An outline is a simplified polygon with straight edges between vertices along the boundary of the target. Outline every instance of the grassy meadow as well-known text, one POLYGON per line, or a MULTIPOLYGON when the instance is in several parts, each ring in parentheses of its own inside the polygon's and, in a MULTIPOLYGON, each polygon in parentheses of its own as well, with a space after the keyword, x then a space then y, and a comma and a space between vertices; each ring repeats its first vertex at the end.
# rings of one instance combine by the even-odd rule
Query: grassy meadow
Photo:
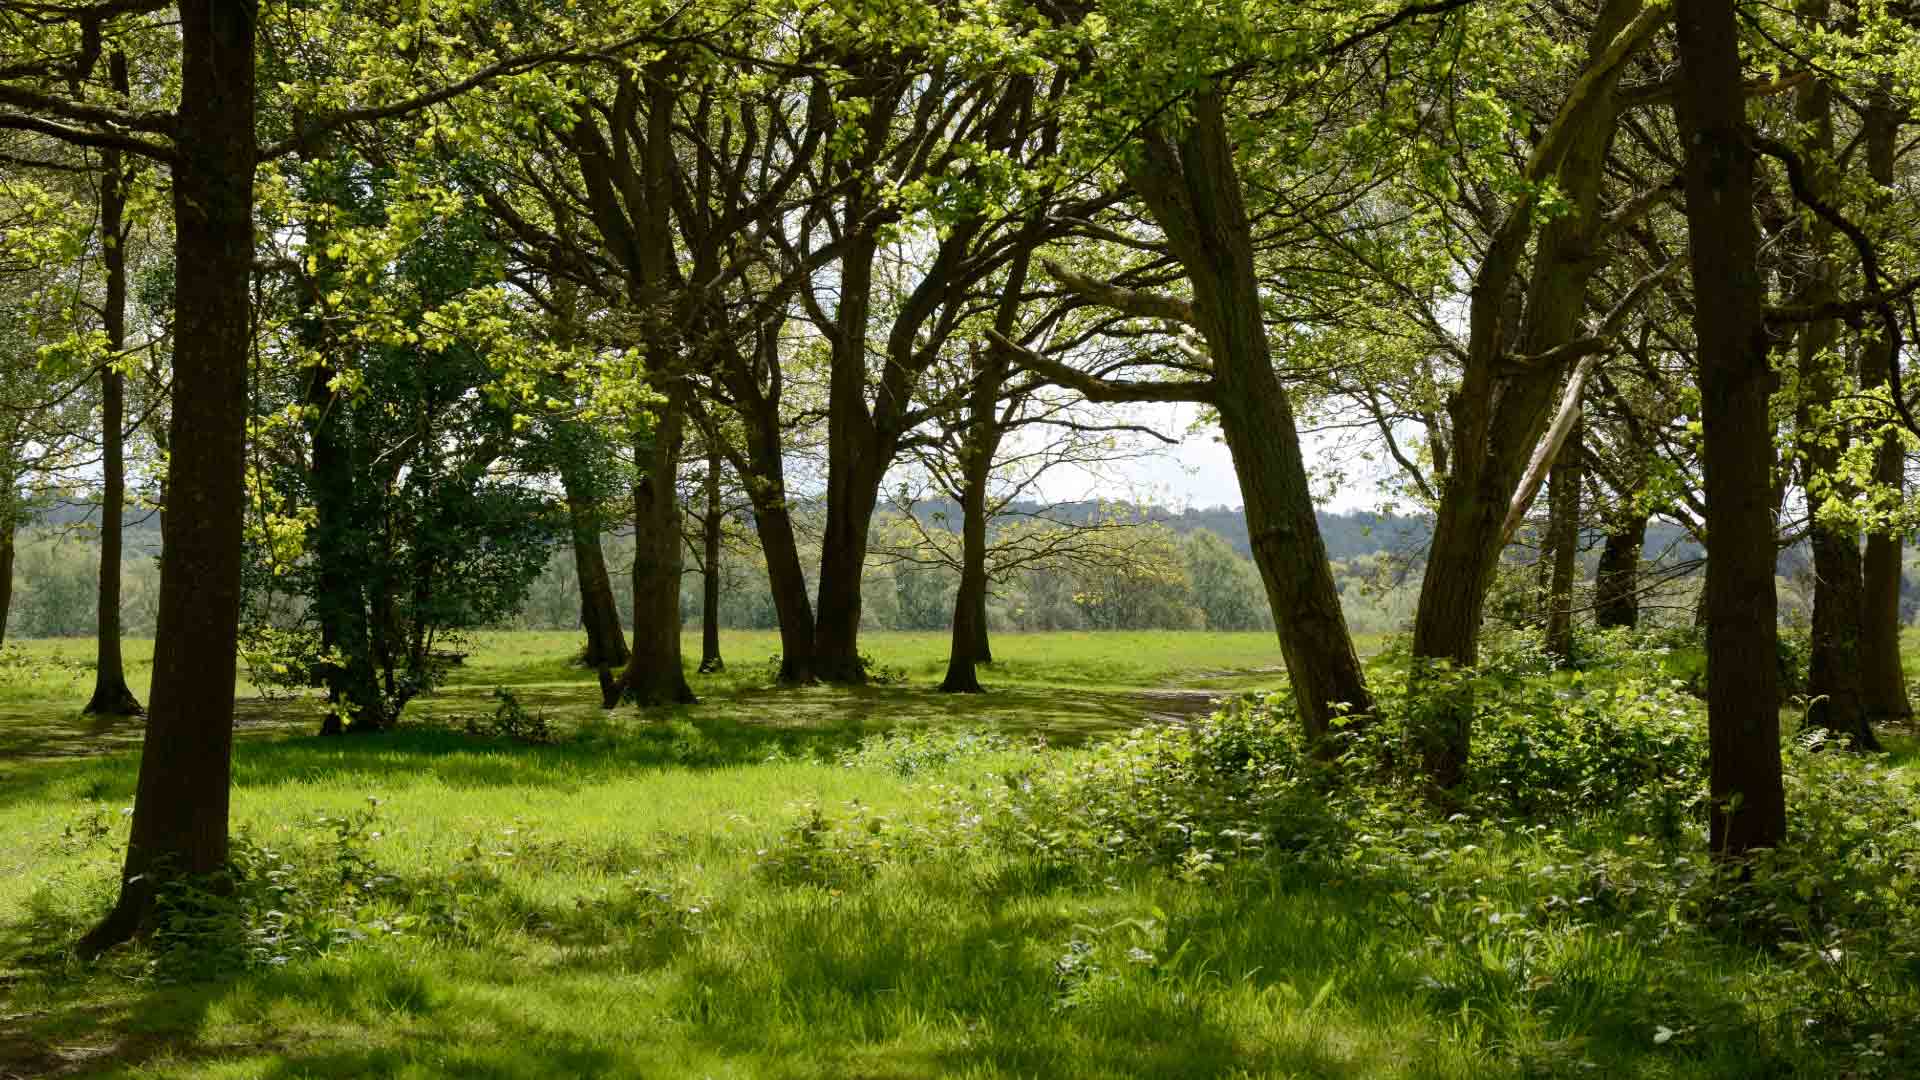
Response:
MULTIPOLYGON (((1852 988, 1845 962, 1751 942, 1699 907, 1700 847, 1687 827, 1663 837, 1639 812, 1535 819, 1435 815, 1337 789, 1301 789, 1259 811, 1270 837, 1210 825, 1247 816, 1208 801, 1231 789, 1208 778, 1296 766, 1266 753, 1257 707, 1200 722, 1215 697, 1255 696, 1281 679, 1272 635, 1185 633, 1001 635, 984 697, 941 696, 945 634, 875 634, 868 649, 906 681, 856 690, 767 686, 774 634, 726 634, 727 672, 689 676, 702 704, 669 711, 601 713, 590 674, 568 663, 573 634, 482 634, 448 682, 387 736, 318 740, 311 700, 260 700, 244 685, 233 800, 242 900, 191 951, 162 936, 89 965, 72 958, 72 940, 109 903, 132 793, 138 725, 99 726, 74 715, 89 686, 85 642, 21 642, 0 673, 0 1076, 261 1077, 1440 1077, 1912 1075, 1904 1017, 1920 965, 1874 967, 1871 988, 1852 988), (1188 758, 1225 762, 1168 801, 1188 758), (1333 838, 1308 824, 1324 817, 1356 825, 1333 838)), ((1894 802, 1913 797, 1912 740, 1874 764, 1796 758, 1797 798, 1871 779, 1894 802)), ((143 694, 151 644, 130 642, 130 682, 143 694)), ((1586 693, 1564 677, 1541 694, 1586 693)))

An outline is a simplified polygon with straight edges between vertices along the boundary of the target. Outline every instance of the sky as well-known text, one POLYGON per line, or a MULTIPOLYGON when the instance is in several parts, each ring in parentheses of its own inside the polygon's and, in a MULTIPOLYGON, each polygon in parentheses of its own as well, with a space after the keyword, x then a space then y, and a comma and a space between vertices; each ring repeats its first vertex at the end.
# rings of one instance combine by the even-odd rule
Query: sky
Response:
MULTIPOLYGON (((1178 446, 1109 467, 1101 477, 1073 468, 1062 468, 1042 479, 1041 488, 1048 501, 1070 501, 1095 497, 1150 502, 1173 509, 1243 506, 1243 502, 1233 461, 1216 425, 1194 426, 1201 410, 1192 404, 1138 406, 1133 419, 1180 438, 1178 446)), ((1313 485, 1317 505, 1323 510, 1344 512, 1377 508, 1382 499, 1376 484, 1380 470, 1352 459, 1351 453, 1337 450, 1331 438, 1310 434, 1301 439, 1310 474, 1340 463, 1348 474, 1337 483, 1316 475, 1313 485)))

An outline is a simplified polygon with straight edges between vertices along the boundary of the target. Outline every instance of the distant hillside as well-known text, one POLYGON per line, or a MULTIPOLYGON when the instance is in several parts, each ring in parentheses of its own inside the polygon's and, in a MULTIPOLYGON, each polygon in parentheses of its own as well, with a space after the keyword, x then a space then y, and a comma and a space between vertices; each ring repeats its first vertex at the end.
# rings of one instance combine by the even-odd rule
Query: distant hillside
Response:
MULTIPOLYGON (((1331 560, 1345 560, 1382 552, 1405 556, 1419 556, 1431 537, 1431 521, 1425 517, 1358 511, 1317 513, 1318 523, 1331 560)), ((1173 511, 1160 506, 1128 507, 1088 500, 1049 506, 1041 503, 1016 503, 1007 517, 1041 514, 1067 523, 1085 523, 1104 513, 1124 512, 1161 524, 1181 535, 1204 528, 1218 535, 1243 556, 1251 556, 1249 531, 1242 510, 1220 506, 1173 511)), ((1705 553, 1676 525, 1658 521, 1649 528, 1645 557, 1662 561, 1699 559, 1705 553)), ((38 528, 70 530, 77 539, 88 540, 98 522, 97 506, 62 502, 43 510, 34 523, 38 528)), ((152 554, 158 551, 160 514, 142 509, 126 515, 127 545, 130 553, 152 554)), ((942 517, 957 528, 962 514, 958 504, 949 500, 927 500, 915 504, 915 513, 926 522, 942 517)), ((1805 553, 1794 547, 1782 553, 1783 574, 1805 561, 1805 553)))
MULTIPOLYGON (((1432 524, 1427 517, 1367 512, 1319 512, 1316 517, 1331 560, 1345 560, 1382 552, 1419 557, 1430 541, 1432 524)), ((1251 557, 1250 536, 1242 510, 1227 507, 1191 508, 1177 512, 1155 506, 1122 508, 1181 534, 1205 528, 1223 538, 1241 555, 1251 557)), ((1699 559, 1705 552, 1677 525, 1658 521, 1649 527, 1646 543, 1646 558, 1664 561, 1699 559)), ((1017 504, 1011 509, 1022 514, 1040 513, 1063 522, 1084 523, 1103 513, 1117 512, 1113 504, 1086 500, 1049 507, 1036 503, 1017 504)), ((915 504, 915 513, 926 521, 941 516, 957 526, 961 512, 958 504, 947 500, 931 500, 915 504)), ((1792 559, 1792 550, 1783 554, 1783 563, 1792 559)))

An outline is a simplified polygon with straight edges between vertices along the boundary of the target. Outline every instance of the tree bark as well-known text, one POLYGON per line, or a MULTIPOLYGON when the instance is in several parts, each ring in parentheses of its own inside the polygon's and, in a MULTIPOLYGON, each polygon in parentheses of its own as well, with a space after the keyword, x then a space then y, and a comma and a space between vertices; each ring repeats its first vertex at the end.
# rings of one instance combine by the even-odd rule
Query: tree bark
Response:
POLYGON ((1675 110, 1686 158, 1683 170, 1694 293, 1694 320, 1700 369, 1708 536, 1712 544, 1707 573, 1710 848, 1717 857, 1732 858, 1785 841, 1786 820, 1780 744, 1777 640, 1770 395, 1775 382, 1770 363, 1771 344, 1762 317, 1765 287, 1759 275, 1754 210, 1754 155, 1748 137, 1735 0, 1690 0, 1675 10, 1680 63, 1675 110))
MULTIPOLYGON (((1412 648, 1416 679, 1424 682, 1442 667, 1462 669, 1475 666, 1486 595, 1503 546, 1503 526, 1526 465, 1545 426, 1560 377, 1558 364, 1535 362, 1509 374, 1503 370, 1511 355, 1539 356, 1575 338, 1586 305, 1588 284, 1600 265, 1593 248, 1601 225, 1598 209, 1604 166, 1614 131, 1613 93, 1623 64, 1601 69, 1590 95, 1566 121, 1573 128, 1555 176, 1569 208, 1542 229, 1525 293, 1524 316, 1514 333, 1513 289, 1529 232, 1530 208, 1520 206, 1501 226, 1476 278, 1471 304, 1468 361, 1451 406, 1451 466, 1442 489, 1415 619, 1412 648)), ((1471 750, 1472 702, 1467 684, 1429 698, 1420 726, 1424 770, 1436 790, 1450 790, 1462 780, 1471 750)), ((1640 0, 1608 0, 1589 39, 1590 66, 1605 63, 1614 42, 1640 16, 1640 0)))
MULTIPOLYGON (((1861 666, 1868 724, 1904 721, 1914 716, 1908 695, 1900 644, 1904 540, 1897 528, 1869 532, 1863 560, 1863 619, 1860 632, 1861 666)), ((1900 114, 1882 99, 1869 106, 1864 121, 1869 176, 1885 191, 1892 190, 1900 114)), ((1878 486, 1898 494, 1904 490, 1905 454, 1898 437, 1889 429, 1875 452, 1874 482, 1878 486)), ((1888 386, 1890 371, 1889 341, 1877 338, 1865 345, 1860 367, 1863 386, 1870 390, 1888 386)))
POLYGON ((1607 530, 1595 574, 1595 596, 1594 613, 1596 625, 1603 628, 1637 628, 1639 618, 1639 574, 1648 516, 1634 511, 1629 517, 1616 520, 1607 530))
POLYGON ((1553 547, 1552 569, 1547 591, 1548 609, 1546 650, 1559 666, 1569 665, 1574 659, 1573 625, 1574 589, 1580 553, 1581 497, 1585 479, 1583 435, 1585 426, 1577 421, 1552 469, 1549 528, 1553 547))
POLYGON ((982 571, 982 586, 975 598, 975 610, 974 623, 976 630, 974 648, 974 657, 976 664, 989 665, 994 663, 987 609, 990 587, 983 564, 982 571))
POLYGON ((720 648, 719 631, 719 614, 721 587, 721 545, 724 516, 721 500, 720 474, 722 459, 717 433, 710 429, 707 433, 708 448, 705 492, 706 506, 702 521, 703 555, 702 577, 703 591, 702 632, 702 656, 698 670, 702 673, 723 672, 725 665, 720 648))
POLYGON ((688 685, 682 663, 680 593, 683 542, 677 486, 677 468, 682 447, 687 388, 682 383, 656 387, 663 395, 651 431, 635 445, 635 456, 643 472, 633 491, 635 529, 633 634, 628 666, 602 703, 611 708, 623 696, 642 706, 690 704, 697 700, 688 685))
POLYGON ((836 322, 839 336, 831 365, 828 429, 828 481, 813 655, 816 676, 830 683, 864 684, 866 677, 859 650, 863 574, 871 521, 884 473, 894 450, 875 423, 867 399, 867 335, 871 307, 872 265, 879 244, 870 230, 850 240, 840 264, 841 278, 836 322))
POLYGON ((963 444, 966 458, 963 464, 961 574, 955 602, 948 669, 940 689, 948 693, 983 693, 977 671, 986 638, 985 599, 987 588, 987 484, 1000 436, 994 429, 996 397, 1007 366, 998 360, 991 362, 1002 378, 980 378, 969 409, 970 431, 963 444))
MULTIPOLYGON (((1801 391, 1796 417, 1804 467, 1802 479, 1809 503, 1815 584, 1810 645, 1808 726, 1824 728, 1856 750, 1880 749, 1867 716, 1860 639, 1865 614, 1862 560, 1857 527, 1819 513, 1828 498, 1850 503, 1859 496, 1858 489, 1838 477, 1844 433, 1831 431, 1827 410, 1844 390, 1836 344, 1840 333, 1837 320, 1827 319, 1804 324, 1796 342, 1801 391)), ((1831 253, 1833 227, 1824 221, 1815 221, 1800 246, 1805 279, 1796 291, 1796 303, 1814 304, 1835 300, 1838 293, 1831 253)), ((1810 134, 1811 148, 1830 153, 1833 141, 1830 88, 1818 78, 1796 90, 1795 117, 1810 134)), ((1802 0, 1797 12, 1814 26, 1826 20, 1826 0, 1802 0)))
POLYGON ((1309 741, 1323 746, 1337 715, 1370 715, 1374 704, 1344 618, 1314 510, 1289 395, 1275 373, 1253 261, 1252 230, 1218 92, 1196 96, 1191 117, 1176 143, 1157 127, 1143 134, 1141 152, 1127 157, 1127 176, 1167 235, 1169 245, 1191 279, 1194 315, 1213 362, 1220 425, 1235 463, 1255 560, 1265 585, 1299 712, 1309 741))
POLYGON ((10 521, 0 524, 0 646, 5 643, 14 585, 14 566, 16 554, 16 537, 14 524, 10 521))
POLYGON ((176 235, 174 387, 168 496, 173 511, 166 519, 151 700, 120 892, 115 908, 79 944, 90 955, 127 939, 144 927, 161 882, 181 875, 217 875, 227 866, 234 691, 242 554, 250 278, 253 246, 255 20, 252 5, 180 0, 181 86, 172 180, 176 235))
MULTIPOLYGON (((131 231, 125 222, 127 167, 119 150, 109 150, 102 153, 101 212, 100 232, 106 273, 103 320, 110 362, 101 371, 102 409, 102 466, 101 547, 98 579, 95 686, 83 714, 123 716, 139 715, 144 711, 125 681, 120 620, 125 492, 125 393, 124 376, 117 366, 126 347, 127 264, 125 247, 131 231)), ((110 74, 115 90, 124 98, 129 92, 126 58, 117 48, 109 58, 110 74)))
POLYGON ((814 615, 790 512, 784 476, 784 450, 780 412, 779 328, 777 323, 759 328, 752 361, 736 352, 721 365, 720 378, 732 397, 745 431, 744 448, 721 443, 746 490, 754 516, 780 630, 782 650, 779 682, 799 686, 813 682, 814 615))
POLYGON ((604 702, 618 697, 613 671, 625 668, 630 656, 602 546, 600 516, 575 467, 563 464, 560 471, 569 520, 570 538, 581 595, 581 621, 587 640, 583 661, 597 672, 604 702))

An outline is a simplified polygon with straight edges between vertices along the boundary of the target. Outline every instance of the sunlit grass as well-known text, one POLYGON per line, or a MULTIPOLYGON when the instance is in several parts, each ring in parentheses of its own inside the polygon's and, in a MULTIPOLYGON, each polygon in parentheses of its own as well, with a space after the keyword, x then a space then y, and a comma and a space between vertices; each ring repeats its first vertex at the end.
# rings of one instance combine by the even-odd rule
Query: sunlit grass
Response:
MULTIPOLYGON (((256 726, 236 746, 234 822, 252 844, 322 870, 352 849, 395 883, 339 905, 353 934, 323 956, 177 986, 145 979, 140 950, 87 970, 60 952, 108 902, 134 782, 132 753, 23 757, 21 741, 0 743, 0 1073, 162 1077, 1253 1077, 1790 1076, 1794 1065, 1769 1049, 1768 969, 1750 953, 1696 937, 1665 939, 1628 918, 1599 915, 1477 949, 1466 936, 1491 913, 1536 911, 1568 857, 1566 838, 1519 833, 1431 865, 1419 886, 1479 897, 1436 924, 1408 917, 1404 881, 1362 864, 1331 878, 1261 863, 1187 875, 1121 865, 1086 873, 985 842, 954 821, 955 807, 1047 764, 1075 765, 1085 739, 1142 722, 1156 707, 1146 691, 1271 686, 1278 650, 1270 635, 1001 635, 983 697, 939 695, 945 635, 875 635, 874 659, 908 672, 905 686, 772 690, 765 681, 774 635, 727 635, 728 673, 692 678, 703 703, 683 710, 598 710, 591 674, 569 664, 573 634, 481 635, 466 661, 401 731, 370 739, 314 739, 294 703, 290 727, 256 726), (880 730, 997 729, 1008 741, 914 770, 848 754, 880 730), (465 734, 461 718, 491 712, 497 685, 557 722, 561 742, 536 746, 465 734), (337 823, 365 812, 354 843, 342 846, 337 823)), ((126 735, 70 727, 66 674, 41 674, 18 726, 67 727, 71 750, 126 746, 126 735)), ((1598 850, 1623 837, 1580 839, 1598 850)))

